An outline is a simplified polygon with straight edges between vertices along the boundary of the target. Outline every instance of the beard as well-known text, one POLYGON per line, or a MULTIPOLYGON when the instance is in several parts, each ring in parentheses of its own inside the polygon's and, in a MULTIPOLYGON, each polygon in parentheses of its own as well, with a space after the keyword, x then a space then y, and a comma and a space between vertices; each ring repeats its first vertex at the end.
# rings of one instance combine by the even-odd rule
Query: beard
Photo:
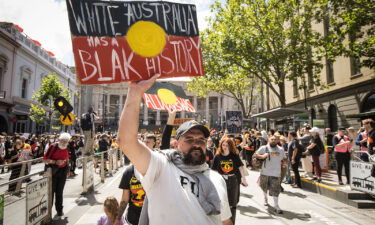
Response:
POLYGON ((66 149, 68 145, 67 144, 63 145, 59 143, 58 146, 60 149, 66 149))
POLYGON ((202 148, 200 147, 196 147, 192 146, 194 147, 190 148, 189 152, 183 155, 183 163, 187 165, 200 165, 204 163, 205 163, 205 158, 206 158, 202 148), (198 150, 199 152, 195 151, 198 150))
POLYGON ((277 146, 277 144, 275 142, 274 144, 270 144, 271 147, 273 148, 277 146))

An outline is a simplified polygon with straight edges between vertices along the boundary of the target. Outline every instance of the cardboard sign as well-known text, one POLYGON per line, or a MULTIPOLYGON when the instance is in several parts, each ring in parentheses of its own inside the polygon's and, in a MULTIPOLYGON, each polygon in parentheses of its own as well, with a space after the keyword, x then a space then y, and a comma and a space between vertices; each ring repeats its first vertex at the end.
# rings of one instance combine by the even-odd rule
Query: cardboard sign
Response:
POLYGON ((195 109, 186 95, 182 87, 166 82, 155 82, 155 84, 143 95, 143 99, 148 108, 153 109, 159 110, 163 110, 172 111, 170 110, 182 111, 195 112, 195 109))
POLYGON ((90 84, 113 83, 128 81, 145 80, 157 73, 162 74, 162 78, 167 77, 190 76, 199 76, 204 75, 203 65, 197 18, 196 6, 191 4, 182 4, 160 1, 108 1, 86 0, 67 0, 67 6, 75 60, 77 76, 81 84, 90 84))
POLYGON ((226 111, 226 123, 227 129, 229 134, 236 134, 241 133, 242 129, 243 120, 242 117, 242 112, 240 111, 226 111))
POLYGON ((48 212, 48 178, 43 178, 38 180, 31 183, 27 184, 26 189, 26 197, 27 221, 27 225, 33 225, 38 223, 47 216, 48 212))
POLYGON ((372 194, 374 195, 375 193, 375 177, 373 173, 372 175, 372 170, 375 170, 375 164, 364 162, 360 162, 351 160, 350 163, 350 183, 351 189, 357 190, 372 194))

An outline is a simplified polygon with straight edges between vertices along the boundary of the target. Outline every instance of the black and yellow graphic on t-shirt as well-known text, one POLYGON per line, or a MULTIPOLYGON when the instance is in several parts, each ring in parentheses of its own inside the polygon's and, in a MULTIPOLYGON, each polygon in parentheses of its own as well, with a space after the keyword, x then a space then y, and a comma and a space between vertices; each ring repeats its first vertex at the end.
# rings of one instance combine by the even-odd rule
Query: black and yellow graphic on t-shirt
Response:
POLYGON ((234 167, 233 169, 233 162, 232 160, 228 161, 224 160, 225 161, 220 161, 220 166, 223 173, 228 173, 232 171, 233 171, 234 167))
POLYGON ((130 180, 130 190, 131 194, 130 199, 133 205, 137 206, 138 207, 142 207, 144 202, 145 194, 145 192, 142 185, 138 179, 134 177, 133 176, 130 180))

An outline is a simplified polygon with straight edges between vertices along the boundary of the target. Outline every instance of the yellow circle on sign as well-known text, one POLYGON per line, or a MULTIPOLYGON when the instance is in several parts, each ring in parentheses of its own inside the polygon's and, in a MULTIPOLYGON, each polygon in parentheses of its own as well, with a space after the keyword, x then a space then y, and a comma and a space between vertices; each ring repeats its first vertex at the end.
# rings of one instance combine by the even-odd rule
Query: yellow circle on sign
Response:
POLYGON ((58 106, 61 106, 59 107, 63 106, 63 102, 61 101, 59 101, 58 104, 58 106))
POLYGON ((127 33, 126 38, 129 45, 132 50, 139 55, 145 57, 154 57, 161 53, 164 48, 166 44, 166 34, 163 29, 157 24, 153 22, 147 21, 138 21, 130 27, 127 33))
POLYGON ((157 92, 158 97, 162 100, 161 101, 167 104, 175 104, 173 103, 177 102, 177 98, 175 94, 171 91, 167 89, 162 89, 164 88, 160 89, 157 92))
POLYGON ((66 116, 64 115, 60 115, 60 122, 64 125, 71 125, 74 121, 75 119, 74 114, 70 113, 66 116))

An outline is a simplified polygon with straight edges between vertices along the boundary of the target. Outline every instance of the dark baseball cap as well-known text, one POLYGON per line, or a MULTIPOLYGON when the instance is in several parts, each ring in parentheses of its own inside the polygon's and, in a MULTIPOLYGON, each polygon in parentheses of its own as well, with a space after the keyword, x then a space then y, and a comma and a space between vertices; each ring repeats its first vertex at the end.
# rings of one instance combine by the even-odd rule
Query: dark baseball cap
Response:
POLYGON ((337 130, 343 131, 347 130, 343 127, 341 127, 337 130))
POLYGON ((179 127, 176 132, 176 139, 178 139, 189 131, 189 130, 193 129, 197 129, 201 130, 206 138, 209 137, 210 133, 208 129, 202 124, 194 120, 190 120, 190 121, 185 122, 179 126, 179 127))

